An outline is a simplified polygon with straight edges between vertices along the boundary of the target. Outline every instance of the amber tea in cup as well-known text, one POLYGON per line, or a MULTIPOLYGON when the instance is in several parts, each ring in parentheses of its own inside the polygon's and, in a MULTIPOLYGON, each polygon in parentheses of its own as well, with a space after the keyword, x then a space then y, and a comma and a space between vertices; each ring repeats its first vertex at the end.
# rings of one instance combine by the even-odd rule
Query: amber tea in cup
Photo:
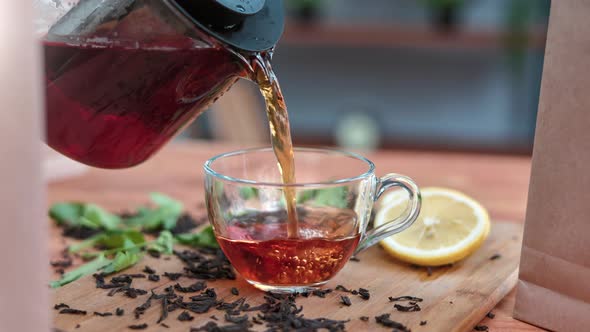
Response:
POLYGON ((222 154, 207 161, 204 167, 206 175, 205 188, 209 218, 221 248, 234 267, 249 283, 262 290, 278 292, 302 292, 324 284, 338 273, 354 253, 369 247, 384 238, 401 231, 410 226, 418 216, 420 205, 419 189, 411 179, 401 175, 389 174, 381 178, 375 176, 373 163, 361 156, 351 153, 333 150, 300 148, 295 148, 295 168, 297 172, 297 183, 284 184, 276 164, 276 158, 271 148, 244 150, 222 154), (374 202, 387 190, 395 187, 404 189, 410 194, 410 203, 403 215, 377 228, 366 231, 374 202), (296 198, 296 218, 288 215, 284 192, 288 189, 296 198))

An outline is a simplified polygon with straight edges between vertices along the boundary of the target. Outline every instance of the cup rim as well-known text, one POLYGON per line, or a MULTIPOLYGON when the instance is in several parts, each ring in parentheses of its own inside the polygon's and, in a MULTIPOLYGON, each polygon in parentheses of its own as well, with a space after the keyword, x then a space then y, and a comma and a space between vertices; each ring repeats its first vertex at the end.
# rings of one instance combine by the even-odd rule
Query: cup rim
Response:
POLYGON ((256 152, 273 152, 272 147, 259 147, 257 148, 250 148, 237 150, 223 153, 215 156, 209 159, 204 163, 203 168, 206 174, 210 175, 222 180, 232 182, 243 184, 270 187, 284 188, 285 187, 316 187, 354 182, 360 180, 365 179, 373 175, 375 170, 375 166, 373 162, 359 154, 352 152, 329 148, 320 148, 294 147, 294 152, 307 152, 342 155, 343 156, 353 158, 365 163, 368 169, 362 174, 351 177, 343 178, 327 181, 305 182, 299 182, 287 184, 280 182, 265 182, 238 178, 222 174, 212 169, 212 164, 219 159, 256 152))

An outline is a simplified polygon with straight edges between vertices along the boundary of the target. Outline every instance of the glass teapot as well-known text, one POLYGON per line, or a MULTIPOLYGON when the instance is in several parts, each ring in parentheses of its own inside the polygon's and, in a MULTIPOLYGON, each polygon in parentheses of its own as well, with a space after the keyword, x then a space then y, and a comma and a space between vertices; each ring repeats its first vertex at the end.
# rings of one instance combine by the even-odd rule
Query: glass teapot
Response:
POLYGON ((238 78, 247 76, 250 59, 259 53, 271 50, 282 35, 284 19, 281 0, 85 0, 78 1, 53 0, 35 0, 35 4, 40 16, 35 25, 42 38, 45 66, 46 116, 46 137, 48 145, 71 158, 89 165, 104 168, 122 168, 134 166, 146 160, 225 92, 238 78))

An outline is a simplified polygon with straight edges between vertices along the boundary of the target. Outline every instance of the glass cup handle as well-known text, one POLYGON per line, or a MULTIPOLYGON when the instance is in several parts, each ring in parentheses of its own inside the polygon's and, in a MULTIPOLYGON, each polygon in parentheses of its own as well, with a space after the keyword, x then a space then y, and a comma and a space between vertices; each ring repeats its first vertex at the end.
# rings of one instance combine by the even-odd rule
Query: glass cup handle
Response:
POLYGON ((356 254, 363 250, 368 248, 385 238, 402 231, 412 225, 417 218, 419 214, 421 206, 421 197, 420 190, 416 183, 409 177, 397 174, 391 173, 380 178, 378 184, 376 193, 374 198, 374 202, 378 201, 382 194, 388 190, 395 187, 399 187, 407 191, 409 195, 409 203, 402 215, 378 227, 366 232, 355 252, 356 254))

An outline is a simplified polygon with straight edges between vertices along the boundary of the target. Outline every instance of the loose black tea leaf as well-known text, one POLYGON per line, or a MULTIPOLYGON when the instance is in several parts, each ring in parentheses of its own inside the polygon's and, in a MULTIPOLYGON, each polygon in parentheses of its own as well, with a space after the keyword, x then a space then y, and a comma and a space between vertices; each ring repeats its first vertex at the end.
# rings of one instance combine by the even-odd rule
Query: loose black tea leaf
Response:
POLYGON ((148 276, 148 280, 153 281, 151 282, 156 282, 160 281, 160 276, 155 274, 151 274, 149 275, 148 276))
POLYGON ((361 316, 360 319, 361 321, 368 322, 370 318, 367 316, 361 316))
POLYGON ((218 310, 221 310, 230 311, 235 309, 238 308, 238 310, 241 310, 245 302, 245 298, 241 298, 237 300, 229 303, 219 303, 219 305, 217 307, 218 310))
POLYGON ((266 303, 257 308, 260 312, 257 317, 262 321, 266 322, 267 331, 288 331, 292 330, 307 331, 316 331, 324 329, 331 331, 344 331, 346 321, 331 320, 326 318, 321 318, 309 319, 300 314, 303 309, 295 303, 296 296, 292 294, 277 294, 269 293, 265 297, 266 303))
POLYGON ((388 298, 390 302, 394 302, 407 301, 409 305, 407 306, 399 304, 395 304, 394 307, 397 310, 403 312, 414 312, 421 311, 421 307, 418 304, 418 302, 422 302, 424 300, 421 298, 410 296, 401 296, 399 297, 390 297, 388 298))
POLYGON ((77 329, 78 329, 82 326, 79 324, 78 324, 74 327, 77 329))
POLYGON ((167 324, 163 323, 162 323, 159 325, 165 328, 170 328, 167 324))
POLYGON ((387 327, 393 328, 400 331, 401 332, 411 332, 411 330, 404 325, 398 322, 394 321, 390 319, 390 314, 383 314, 375 317, 376 322, 381 325, 387 327))
POLYGON ((206 283, 202 281, 199 281, 189 286, 185 287, 184 287, 179 284, 174 285, 174 289, 179 292, 186 293, 191 293, 200 291, 206 289, 207 287, 206 283))
POLYGON ((209 332, 240 332, 247 331, 249 330, 245 327, 240 325, 233 325, 219 326, 217 323, 213 322, 209 322, 204 325, 200 327, 196 328, 192 328, 191 327, 190 332, 202 332, 200 331, 209 332))
POLYGON ((152 297, 150 296, 144 303, 134 309, 135 318, 137 319, 142 315, 144 314, 146 310, 150 308, 151 306, 152 297))
POLYGON ((128 326, 129 329, 134 330, 143 330, 148 328, 148 324, 144 323, 145 324, 133 325, 128 326))
POLYGON ((500 256, 502 255, 495 253, 497 254, 492 255, 490 258, 490 260, 496 260, 502 257, 500 256))
POLYGON ((495 314, 491 312, 489 312, 486 316, 491 319, 494 319, 495 318, 495 314))
POLYGON ((194 317, 190 315, 188 311, 184 311, 176 318, 180 321, 191 321, 195 318, 194 317))
POLYGON ((395 303, 394 308, 401 312, 416 312, 421 311, 420 305, 416 304, 408 306, 400 305, 401 304, 396 304, 395 303))
POLYGON ((474 330, 477 331, 487 331, 489 330, 488 326, 482 325, 478 325, 474 327, 474 330))
POLYGON ((111 283, 118 284, 128 284, 132 283, 132 276, 123 274, 125 275, 122 275, 114 277, 111 278, 111 283))
POLYGON ((145 266, 143 270, 143 272, 149 275, 152 274, 156 274, 156 270, 155 270, 152 268, 148 266, 145 266))
POLYGON ((86 315, 87 313, 86 311, 82 310, 75 309, 69 308, 64 308, 59 311, 60 314, 64 314, 81 315, 86 315))
POLYGON ((72 226, 63 224, 65 225, 61 225, 62 229, 62 236, 80 240, 85 240, 101 232, 99 229, 95 229, 84 226, 72 226))
POLYGON ((369 300, 370 298, 370 294, 368 290, 363 288, 359 288, 358 293, 361 298, 365 300, 369 300))
POLYGON ((106 317, 114 315, 110 312, 103 312, 105 313, 97 312, 95 310, 94 315, 102 317, 106 317))
POLYGON ((210 317, 210 318, 216 321, 219 319, 214 315, 213 315, 211 316, 210 317))
MULTIPOLYGON (((168 316, 168 299, 165 295, 161 300, 162 300, 161 303, 162 307, 161 308, 161 314, 157 322, 157 324, 158 324, 164 321, 168 316)), ((154 295, 152 295, 152 297, 157 297, 154 295)))
POLYGON ((192 230, 198 226, 203 224, 208 221, 208 217, 198 218, 200 219, 195 219, 190 215, 185 213, 180 216, 177 220, 175 228, 171 229, 171 233, 175 235, 179 234, 188 233, 192 230))
POLYGON ((147 250, 147 253, 152 257, 158 259, 161 257, 161 253, 157 251, 153 250, 147 250))
POLYGON ((120 287, 120 285, 113 285, 111 284, 107 285, 105 281, 104 274, 100 273, 96 273, 92 275, 95 278, 96 288, 100 288, 104 289, 120 287))
POLYGON ((228 322, 236 324, 242 324, 248 321, 249 318, 248 315, 238 316, 233 316, 226 313, 225 316, 225 320, 228 322))
POLYGON ((174 281, 178 280, 182 275, 182 273, 172 273, 166 272, 165 271, 164 276, 168 278, 169 280, 174 281))
POLYGON ((427 321, 420 321, 420 326, 422 326, 427 325, 427 321))
POLYGON ((186 250, 182 252, 175 251, 174 254, 186 264, 184 269, 188 277, 205 280, 215 280, 222 279, 235 280, 236 277, 233 268, 221 250, 216 248, 204 248, 198 251, 192 250, 186 250))
POLYGON ((117 316, 123 316, 124 314, 124 309, 120 308, 117 308, 115 312, 117 316))
POLYGON ((63 268, 67 268, 73 265, 73 260, 70 258, 66 258, 62 260, 52 261, 51 260, 50 264, 52 267, 63 268))
POLYGON ((388 298, 390 302, 407 301, 421 302, 424 300, 421 298, 410 296, 401 296, 399 297, 390 297, 388 298))
POLYGON ((326 295, 332 292, 332 289, 327 289, 323 290, 321 289, 317 289, 312 291, 312 294, 321 298, 325 298, 326 295))
POLYGON ((232 287, 231 290, 230 290, 233 295, 237 296, 239 295, 239 291, 236 287, 232 287))
POLYGON ((206 291, 198 295, 190 297, 191 302, 186 302, 182 301, 182 298, 178 298, 174 303, 178 307, 195 313, 200 314, 207 312, 212 308, 218 305, 217 297, 213 289, 207 289, 206 291))
POLYGON ((133 299, 138 297, 138 296, 147 294, 148 293, 146 290, 133 288, 128 286, 122 286, 122 287, 114 289, 113 289, 106 295, 111 296, 112 296, 117 293, 122 292, 126 296, 133 299))
POLYGON ((55 310, 59 310, 65 308, 70 308, 69 305, 68 305, 64 303, 59 303, 61 304, 56 304, 54 307, 55 310))
POLYGON ((339 297, 341 298, 341 303, 347 306, 351 306, 352 304, 350 298, 347 296, 343 296, 339 297))

